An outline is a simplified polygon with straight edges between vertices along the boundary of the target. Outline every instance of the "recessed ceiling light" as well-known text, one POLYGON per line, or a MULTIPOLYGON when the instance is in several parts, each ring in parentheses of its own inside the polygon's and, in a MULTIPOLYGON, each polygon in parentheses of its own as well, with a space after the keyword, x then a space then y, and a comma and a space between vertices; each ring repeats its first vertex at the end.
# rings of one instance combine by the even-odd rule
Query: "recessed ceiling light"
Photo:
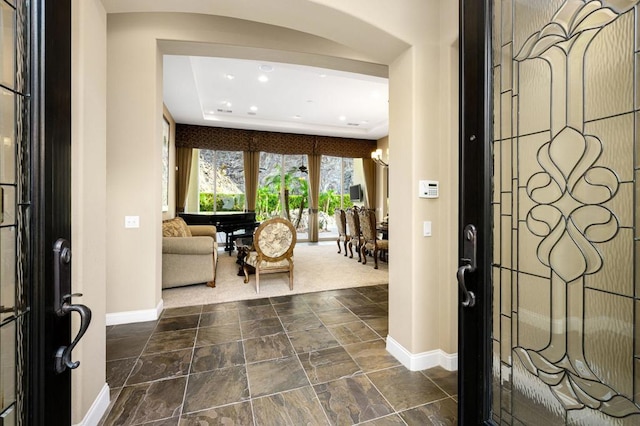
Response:
POLYGON ((368 120, 363 120, 359 123, 364 124, 368 124, 368 120))
POLYGON ((254 112, 258 110, 258 107, 254 105, 251 105, 249 109, 254 112))
POLYGON ((321 78, 323 78, 327 77, 327 74, 326 74, 322 73, 324 74, 319 74, 320 79, 321 78))
POLYGON ((226 107, 230 108, 232 105, 232 103, 227 101, 226 104, 225 102, 226 107))
POLYGON ((294 115, 293 118, 297 119, 301 119, 302 118, 301 115, 294 115))
POLYGON ((339 115, 339 119, 340 121, 344 121, 346 120, 346 116, 342 115, 340 117, 339 115))
POLYGON ((262 72, 271 72, 275 69, 274 68, 273 66, 266 64, 262 64, 264 65, 260 65, 259 68, 262 72))
POLYGON ((228 80, 232 80, 236 77, 234 75, 230 74, 226 74, 225 76, 228 80))
POLYGON ((267 82, 269 81, 268 77, 264 75, 260 75, 258 78, 259 81, 262 82, 267 82))

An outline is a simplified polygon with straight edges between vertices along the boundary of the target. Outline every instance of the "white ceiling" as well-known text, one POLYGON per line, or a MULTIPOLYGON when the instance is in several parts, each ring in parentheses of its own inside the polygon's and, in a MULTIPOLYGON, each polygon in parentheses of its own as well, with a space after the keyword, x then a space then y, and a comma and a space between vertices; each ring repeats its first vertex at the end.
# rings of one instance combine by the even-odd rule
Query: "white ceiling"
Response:
POLYGON ((164 55, 164 101, 176 122, 186 124, 319 135, 369 139, 378 139, 388 134, 388 79, 384 78, 307 66, 261 61, 191 56, 164 55), (269 81, 259 81, 260 76, 266 77, 269 81))

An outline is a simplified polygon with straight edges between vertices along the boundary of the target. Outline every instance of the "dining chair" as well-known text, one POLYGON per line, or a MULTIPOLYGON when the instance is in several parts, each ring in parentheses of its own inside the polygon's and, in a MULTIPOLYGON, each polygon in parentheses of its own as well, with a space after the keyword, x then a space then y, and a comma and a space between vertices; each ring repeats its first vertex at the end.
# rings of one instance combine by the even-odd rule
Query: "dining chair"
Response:
POLYGON ((346 210, 347 232, 349 236, 348 246, 350 253, 350 258, 353 258, 353 246, 355 245, 358 256, 358 262, 362 262, 360 250, 361 250, 362 241, 358 211, 357 205, 346 210))
POLYGON ((347 246, 349 238, 350 238, 346 230, 346 215, 344 209, 336 209, 334 215, 337 228, 338 232, 338 237, 336 241, 338 246, 338 253, 341 253, 341 242, 344 246, 344 256, 347 257, 347 246))
POLYGON ((373 253, 374 263, 374 269, 378 269, 378 256, 380 252, 388 253, 388 240, 382 240, 377 237, 376 226, 376 218, 374 210, 366 209, 361 209, 359 213, 360 223, 362 234, 363 242, 361 246, 362 263, 367 264, 366 253, 368 251, 373 253))

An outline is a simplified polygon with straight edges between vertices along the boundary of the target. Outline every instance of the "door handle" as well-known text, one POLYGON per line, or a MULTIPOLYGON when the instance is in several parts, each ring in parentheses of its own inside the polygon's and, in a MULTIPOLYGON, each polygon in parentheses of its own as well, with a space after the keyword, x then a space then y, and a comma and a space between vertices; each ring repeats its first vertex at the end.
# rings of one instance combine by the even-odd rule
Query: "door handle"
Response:
POLYGON ((463 243, 463 256, 461 260, 463 264, 459 268, 456 275, 459 287, 462 294, 462 299, 461 303, 463 307, 474 307, 476 298, 473 292, 468 290, 465 281, 465 274, 469 272, 474 272, 477 267, 476 261, 477 253, 477 230, 475 226, 471 224, 468 224, 463 231, 464 242, 463 243))
POLYGON ((79 293, 71 294, 71 251, 69 242, 61 238, 56 241, 54 245, 54 306, 57 316, 62 317, 74 312, 78 313, 81 319, 80 330, 69 346, 60 346, 56 352, 55 357, 55 369, 57 373, 63 373, 67 368, 72 369, 78 368, 80 361, 71 362, 71 352, 86 332, 91 321, 91 311, 87 306, 80 304, 71 304, 72 297, 83 296, 79 293))
POLYGON ((71 362, 71 352, 86 332, 91 321, 91 311, 87 306, 80 304, 73 304, 69 303, 72 297, 83 295, 80 293, 64 295, 63 297, 63 303, 56 312, 58 316, 64 316, 73 312, 77 312, 80 316, 81 323, 79 332, 69 346, 60 346, 56 352, 55 361, 55 366, 56 372, 61 373, 67 368, 74 369, 80 365, 79 361, 71 362))
POLYGON ((458 281, 459 287, 463 294, 463 299, 461 303, 463 307, 473 307, 475 304, 475 295, 472 291, 468 291, 466 287, 465 280, 465 272, 473 272, 471 265, 467 264, 460 267, 457 272, 456 276, 458 281))

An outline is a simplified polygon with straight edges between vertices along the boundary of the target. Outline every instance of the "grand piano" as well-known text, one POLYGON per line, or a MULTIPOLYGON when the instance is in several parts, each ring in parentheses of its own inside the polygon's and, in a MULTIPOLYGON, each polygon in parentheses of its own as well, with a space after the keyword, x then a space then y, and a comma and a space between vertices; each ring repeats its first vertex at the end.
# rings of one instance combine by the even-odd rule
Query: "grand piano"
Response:
POLYGON ((218 232, 225 232, 225 246, 224 250, 229 252, 230 256, 234 248, 234 242, 236 238, 252 235, 254 231, 260 224, 256 219, 256 212, 205 212, 201 213, 180 213, 179 216, 183 218, 188 225, 215 225, 218 232))

